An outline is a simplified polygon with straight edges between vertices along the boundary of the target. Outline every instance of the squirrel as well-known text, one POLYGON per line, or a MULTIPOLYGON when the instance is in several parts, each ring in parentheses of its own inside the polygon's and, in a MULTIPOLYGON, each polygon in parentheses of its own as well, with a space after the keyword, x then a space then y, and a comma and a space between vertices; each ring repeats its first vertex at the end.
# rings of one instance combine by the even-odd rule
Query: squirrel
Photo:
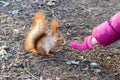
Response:
POLYGON ((51 57, 55 56, 54 55, 49 53, 52 49, 59 45, 61 45, 65 43, 64 37, 62 33, 60 32, 58 28, 59 28, 59 24, 57 20, 53 19, 52 18, 51 24, 51 28, 50 32, 47 32, 48 26, 48 20, 47 20, 45 15, 42 11, 38 11, 40 12, 35 13, 32 27, 30 29, 27 33, 25 39, 25 49, 31 52, 36 55, 44 55, 50 58, 51 57))

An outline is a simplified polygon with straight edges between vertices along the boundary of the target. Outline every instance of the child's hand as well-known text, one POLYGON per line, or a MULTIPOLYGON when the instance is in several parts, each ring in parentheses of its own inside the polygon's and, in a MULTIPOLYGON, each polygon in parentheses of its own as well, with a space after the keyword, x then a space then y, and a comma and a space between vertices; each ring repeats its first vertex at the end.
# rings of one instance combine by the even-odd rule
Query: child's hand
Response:
POLYGON ((70 46, 75 49, 82 50, 87 50, 93 48, 93 46, 91 42, 92 36, 87 36, 89 37, 84 38, 84 42, 80 44, 76 42, 72 41, 71 43, 70 41, 70 46))

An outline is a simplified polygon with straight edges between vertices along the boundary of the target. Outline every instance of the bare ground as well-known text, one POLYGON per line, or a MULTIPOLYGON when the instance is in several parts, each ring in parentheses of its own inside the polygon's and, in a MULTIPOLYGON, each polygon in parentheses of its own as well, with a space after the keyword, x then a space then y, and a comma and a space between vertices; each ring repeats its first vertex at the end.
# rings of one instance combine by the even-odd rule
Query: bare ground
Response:
POLYGON ((94 49, 87 51, 78 51, 71 48, 69 46, 70 41, 76 40, 78 42, 82 42, 84 37, 91 34, 91 30, 98 25, 108 19, 112 16, 117 12, 120 11, 120 1, 118 0, 0 0, 0 80, 40 80, 41 77, 44 80, 97 80, 120 80, 120 41, 118 41, 106 47, 98 46, 97 45, 94 49), (63 33, 65 37, 67 43, 63 46, 60 46, 52 53, 56 55, 55 56, 54 58, 49 58, 42 56, 36 56, 32 55, 32 53, 25 51, 24 46, 24 39, 26 32, 30 27, 32 25, 32 21, 34 13, 40 10, 44 10, 46 14, 49 21, 53 18, 55 18, 59 20, 60 25, 60 29, 63 33), (94 62, 98 64, 96 69, 95 66, 91 66, 90 64, 94 62), (76 62, 70 64, 66 63, 71 61, 75 61, 76 62))

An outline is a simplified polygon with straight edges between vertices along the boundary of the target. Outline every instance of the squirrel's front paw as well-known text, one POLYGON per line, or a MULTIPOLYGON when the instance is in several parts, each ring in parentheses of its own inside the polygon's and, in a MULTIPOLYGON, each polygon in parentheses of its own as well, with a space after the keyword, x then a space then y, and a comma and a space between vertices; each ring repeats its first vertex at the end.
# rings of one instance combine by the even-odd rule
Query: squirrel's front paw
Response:
POLYGON ((45 55, 50 58, 54 57, 54 55, 49 53, 45 55))

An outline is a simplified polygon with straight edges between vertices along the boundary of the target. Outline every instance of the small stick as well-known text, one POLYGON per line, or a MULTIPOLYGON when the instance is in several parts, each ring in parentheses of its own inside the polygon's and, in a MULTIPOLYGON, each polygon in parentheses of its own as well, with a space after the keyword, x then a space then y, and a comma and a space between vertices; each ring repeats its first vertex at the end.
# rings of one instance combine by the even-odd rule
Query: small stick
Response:
POLYGON ((31 75, 31 76, 37 80, 40 80, 38 78, 33 75, 33 74, 26 70, 27 73, 31 75))
POLYGON ((59 61, 66 62, 66 60, 55 58, 47 58, 49 59, 44 59, 38 62, 40 62, 51 61, 59 61))

